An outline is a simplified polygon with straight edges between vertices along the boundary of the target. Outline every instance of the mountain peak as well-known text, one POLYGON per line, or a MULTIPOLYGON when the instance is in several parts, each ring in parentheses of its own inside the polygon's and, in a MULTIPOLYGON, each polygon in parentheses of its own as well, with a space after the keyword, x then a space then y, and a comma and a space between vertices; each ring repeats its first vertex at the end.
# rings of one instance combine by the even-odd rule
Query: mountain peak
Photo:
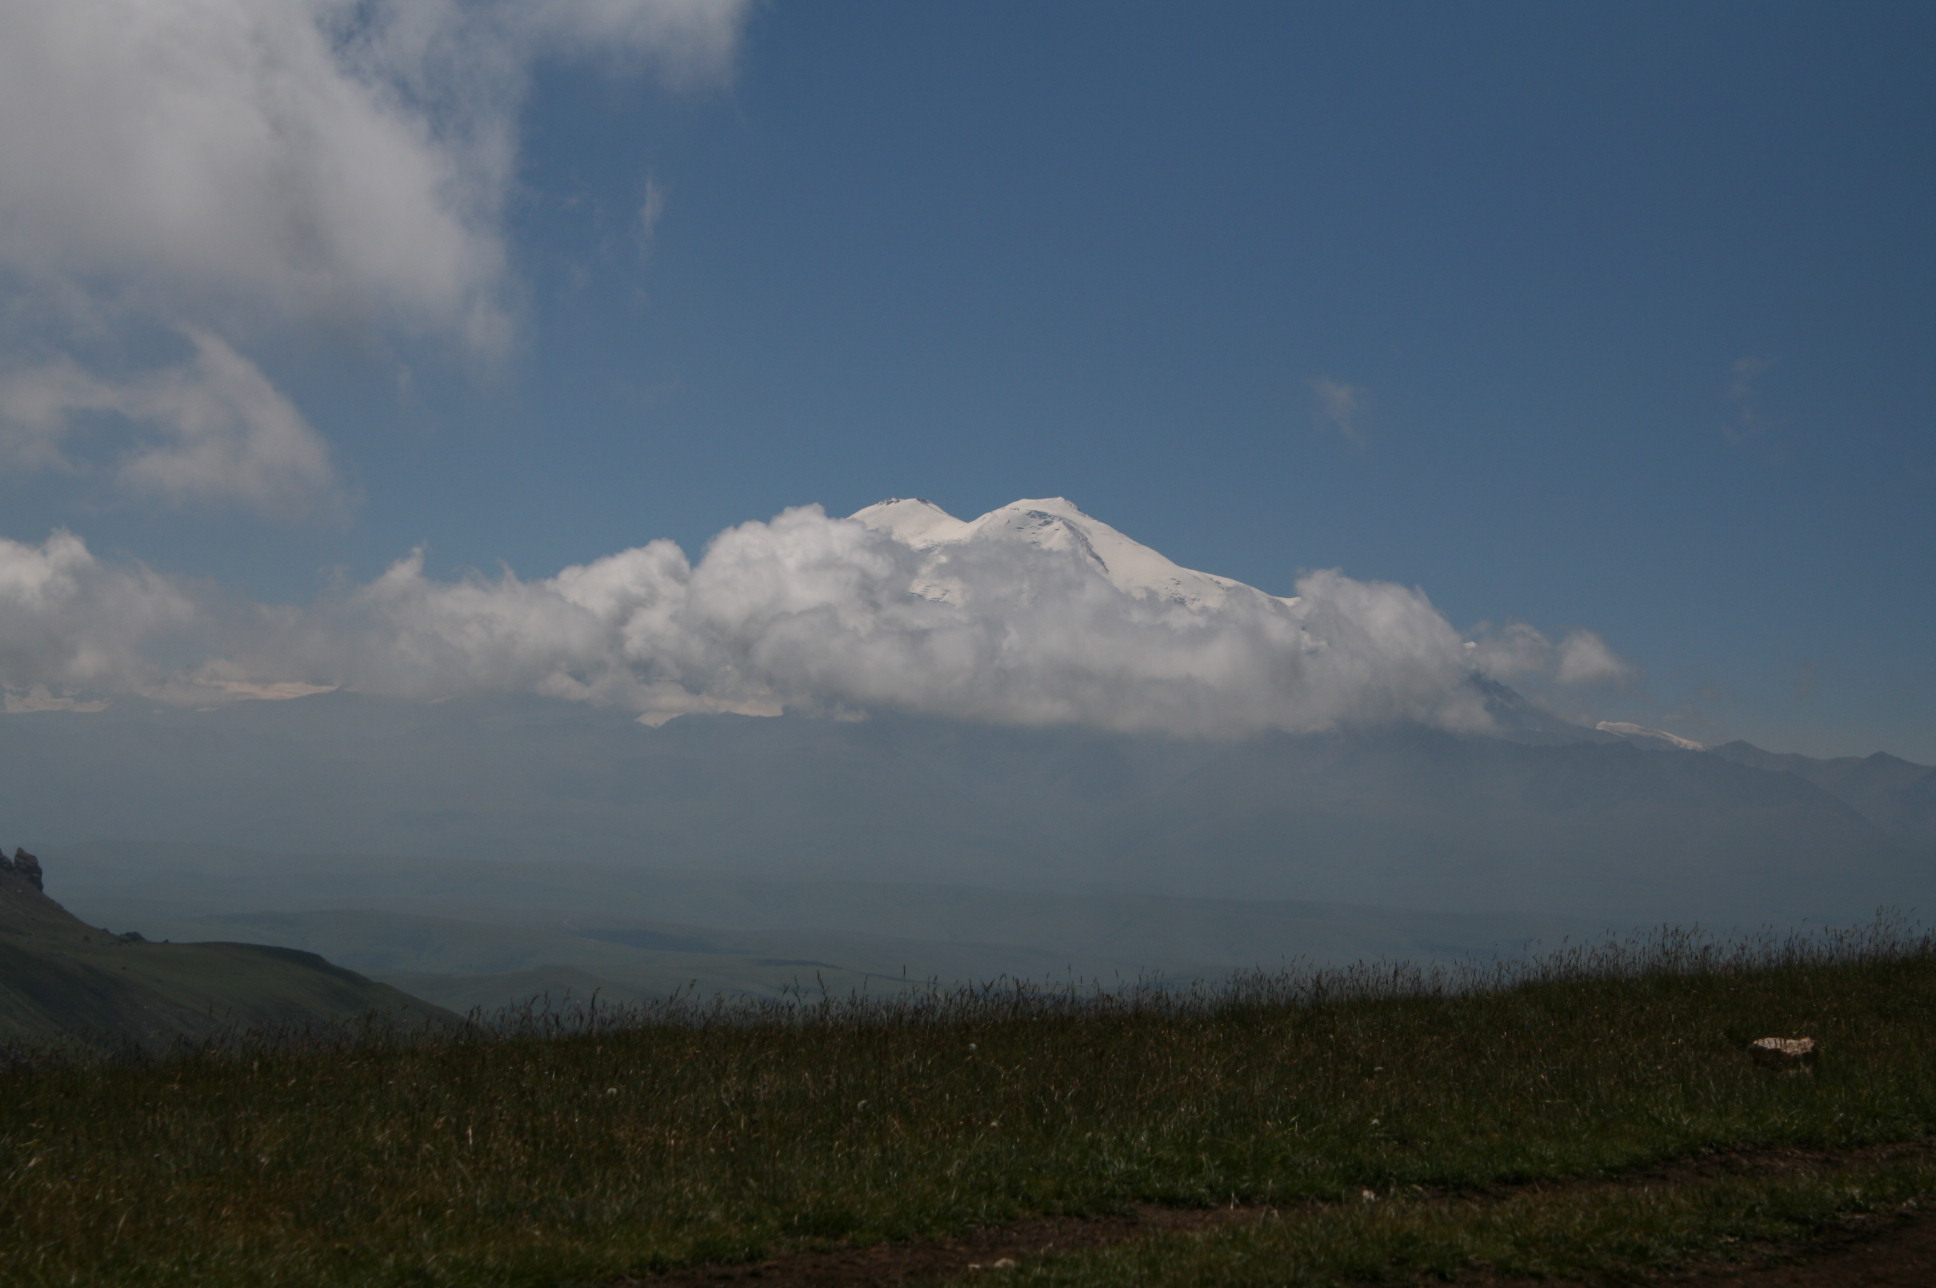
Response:
POLYGON ((961 539, 961 532, 968 526, 933 503, 922 498, 889 498, 855 512, 850 518, 887 535, 916 550, 925 550, 961 539))
MULTIPOLYGON (((945 547, 984 542, 1020 542, 1047 551, 1074 553, 1125 594, 1168 601, 1188 608, 1214 607, 1234 592, 1255 591, 1236 581, 1184 568, 1088 514, 1065 497, 1021 499, 967 521, 958 520, 928 500, 892 498, 860 510, 850 517, 918 551, 939 556, 945 547)), ((960 590, 944 576, 925 577, 916 590, 928 597, 956 601, 960 590)))
POLYGON ((1013 512, 1049 514, 1060 518, 1092 522, 1096 522, 1066 497, 1055 497, 1018 500, 1000 508, 992 513, 1013 512))

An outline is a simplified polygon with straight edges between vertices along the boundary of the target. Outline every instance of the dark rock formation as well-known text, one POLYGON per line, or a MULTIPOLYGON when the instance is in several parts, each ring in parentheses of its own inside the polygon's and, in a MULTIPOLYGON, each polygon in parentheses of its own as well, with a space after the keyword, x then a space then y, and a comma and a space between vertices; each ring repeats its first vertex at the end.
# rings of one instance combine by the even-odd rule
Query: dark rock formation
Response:
POLYGON ((21 848, 17 848, 11 861, 0 852, 0 873, 13 873, 24 879, 37 890, 44 890, 42 869, 38 858, 21 848))

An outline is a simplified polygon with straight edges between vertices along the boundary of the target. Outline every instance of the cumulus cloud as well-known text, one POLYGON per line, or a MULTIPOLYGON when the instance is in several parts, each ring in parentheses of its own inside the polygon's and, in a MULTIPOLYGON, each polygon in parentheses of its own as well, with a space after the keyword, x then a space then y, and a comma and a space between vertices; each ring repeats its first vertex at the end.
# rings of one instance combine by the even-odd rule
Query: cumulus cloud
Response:
POLYGON ((996 541, 924 554, 870 527, 808 507, 722 532, 695 566, 670 542, 658 542, 529 583, 509 574, 440 583, 424 575, 421 555, 408 558, 305 622, 306 676, 421 698, 510 688, 611 703, 653 717, 708 710, 836 712, 893 709, 1019 724, 1060 722, 1197 734, 1328 727, 1342 720, 1416 718, 1466 726, 1483 724, 1457 634, 1418 592, 1319 572, 1304 577, 1292 602, 1243 588, 1219 605, 1194 607, 1123 591, 1075 550, 996 541), (937 581, 959 589, 949 599, 925 597, 914 588, 937 581))
MULTIPOLYGON (((503 352, 513 334, 502 217, 515 172, 518 114, 533 61, 546 57, 594 58, 623 69, 643 65, 681 86, 726 75, 747 7, 745 0, 69 0, 0 0, 0 278, 18 334, 115 383, 132 377, 81 356, 75 335, 48 331, 81 298, 91 323, 122 335, 139 326, 192 327, 239 349, 252 328, 313 319, 433 337, 486 356, 503 352)), ((255 452, 257 435, 203 435, 191 474, 203 477, 224 447, 255 452)), ((13 467, 55 461, 53 420, 42 416, 39 447, 16 431, 13 467)), ((173 496, 184 471, 165 461, 123 477, 173 496)), ((74 375, 51 366, 41 373, 43 386, 74 375)), ((243 461, 216 473, 260 470, 243 461)))
POLYGON ((75 693, 140 693, 167 680, 172 657, 203 652, 215 645, 215 616, 210 605, 181 584, 139 566, 103 564, 74 534, 59 530, 38 546, 0 538, 0 687, 5 687, 9 709, 42 709, 76 703, 75 693))
POLYGON ((1213 599, 1164 592, 1175 566, 1076 512, 998 511, 968 539, 924 545, 808 506, 722 532, 695 564, 675 544, 661 540, 532 581, 507 572, 443 580, 427 575, 421 552, 400 560, 377 579, 300 607, 236 606, 186 592, 143 570, 102 566, 71 536, 6 552, 23 567, 61 567, 72 590, 36 601, 0 596, 11 630, 39 642, 0 653, 0 679, 14 692, 38 685, 139 691, 186 702, 287 695, 334 685, 425 700, 499 692, 531 692, 619 707, 654 722, 692 712, 853 714, 897 710, 1014 724, 1063 723, 1212 737, 1271 729, 1313 731, 1359 721, 1416 720, 1467 731, 1490 727, 1480 692, 1468 682, 1476 654, 1518 677, 1539 668, 1569 683, 1602 683, 1624 667, 1597 636, 1575 631, 1555 647, 1529 628, 1509 630, 1479 651, 1416 590, 1322 571, 1303 575, 1290 599, 1226 581, 1213 599), (98 634, 118 643, 84 666, 82 640, 98 634), (170 667, 163 660, 197 639, 207 647, 170 667), (1122 572, 1137 559, 1145 585, 1122 572))

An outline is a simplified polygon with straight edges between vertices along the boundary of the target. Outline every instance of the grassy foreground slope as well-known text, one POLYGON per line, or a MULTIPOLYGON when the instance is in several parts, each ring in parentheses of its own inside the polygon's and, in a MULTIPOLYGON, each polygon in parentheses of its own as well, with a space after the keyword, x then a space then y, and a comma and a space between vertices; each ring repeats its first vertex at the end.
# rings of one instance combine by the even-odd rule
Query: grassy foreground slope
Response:
POLYGON ((1147 1202, 1180 1207, 1273 1204, 1282 1218, 1244 1231, 1021 1267, 1061 1283, 1287 1283, 1459 1273, 1480 1263, 1548 1272, 1668 1264, 1691 1252, 1805 1227, 1852 1206, 1936 1192, 1928 1164, 1816 1185, 1655 1186, 1646 1205, 1610 1200, 1592 1187, 1720 1150, 1839 1149, 1927 1138, 1936 1125, 1936 943, 1875 935, 1722 952, 1669 936, 1646 947, 1576 953, 1484 980, 1397 970, 1245 979, 1211 992, 1071 998, 998 987, 908 1000, 656 1011, 566 1035, 466 1033, 438 1041, 241 1048, 145 1062, 41 1063, 0 1072, 0 1280, 12 1284, 595 1285, 694 1262, 753 1259, 807 1246, 931 1237, 1032 1214, 1100 1214, 1147 1202), (1770 1073, 1748 1056, 1748 1043, 1764 1035, 1812 1035, 1822 1046, 1812 1074, 1770 1073), (1535 1182, 1559 1182, 1545 1207, 1474 1203, 1433 1225, 1413 1202, 1483 1196, 1535 1182))
POLYGON ((287 1028, 341 1023, 376 1012, 410 1027, 457 1022, 455 1017, 389 986, 375 983, 309 952, 244 943, 153 943, 112 934, 84 924, 43 893, 34 879, 10 866, 0 868, 0 1047, 66 1041, 112 1046, 161 1044, 177 1038, 199 1038, 229 1028, 287 1028))

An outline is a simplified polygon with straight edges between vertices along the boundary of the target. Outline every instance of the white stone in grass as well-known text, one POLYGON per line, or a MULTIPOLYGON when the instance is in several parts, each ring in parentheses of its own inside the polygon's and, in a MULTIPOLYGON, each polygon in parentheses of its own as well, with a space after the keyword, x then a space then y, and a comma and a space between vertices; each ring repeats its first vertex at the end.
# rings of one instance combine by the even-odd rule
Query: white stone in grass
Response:
POLYGON ((1810 1037, 1789 1038, 1765 1037, 1750 1043, 1750 1051, 1757 1061, 1770 1067, 1792 1070, 1806 1070, 1813 1064, 1817 1043, 1810 1037))

